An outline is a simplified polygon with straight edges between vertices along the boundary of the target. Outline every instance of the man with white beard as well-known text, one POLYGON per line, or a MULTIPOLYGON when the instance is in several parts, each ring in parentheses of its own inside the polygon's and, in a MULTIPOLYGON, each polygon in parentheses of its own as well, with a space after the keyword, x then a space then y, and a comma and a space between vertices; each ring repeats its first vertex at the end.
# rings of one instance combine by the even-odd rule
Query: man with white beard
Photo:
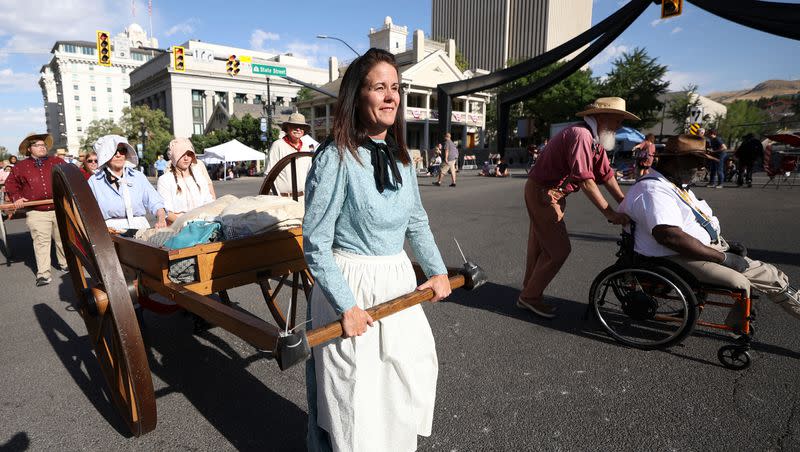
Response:
POLYGON ((555 318, 556 307, 544 302, 543 295, 545 289, 559 271, 570 253, 571 247, 564 220, 567 195, 581 189, 608 221, 618 225, 627 223, 630 218, 612 208, 599 189, 598 184, 605 185, 607 190, 619 204, 625 196, 617 184, 605 150, 614 148, 616 140, 616 131, 625 119, 639 121, 638 117, 626 111, 626 101, 618 97, 607 97, 598 99, 576 115, 583 118, 583 122, 568 127, 551 137, 531 171, 525 187, 525 199, 530 221, 526 268, 522 291, 517 301, 517 306, 526 309, 543 318, 555 318))

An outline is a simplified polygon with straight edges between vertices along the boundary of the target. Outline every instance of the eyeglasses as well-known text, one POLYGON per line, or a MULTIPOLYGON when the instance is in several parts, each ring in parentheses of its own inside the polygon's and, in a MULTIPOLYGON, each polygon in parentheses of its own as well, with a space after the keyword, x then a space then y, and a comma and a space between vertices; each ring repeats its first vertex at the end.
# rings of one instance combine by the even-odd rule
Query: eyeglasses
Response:
POLYGON ((96 159, 86 159, 88 160, 84 160, 88 163, 96 163, 99 161, 96 159))
POLYGON ((119 155, 126 156, 128 152, 129 151, 125 148, 120 148, 116 149, 115 155, 119 155))

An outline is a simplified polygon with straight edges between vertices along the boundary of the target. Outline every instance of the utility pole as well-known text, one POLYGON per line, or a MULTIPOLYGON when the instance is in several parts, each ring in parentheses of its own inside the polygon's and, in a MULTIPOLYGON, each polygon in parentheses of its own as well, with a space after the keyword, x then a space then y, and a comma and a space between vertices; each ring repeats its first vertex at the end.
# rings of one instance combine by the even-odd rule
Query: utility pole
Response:
POLYGON ((267 149, 271 149, 272 139, 271 141, 272 119, 272 114, 273 106, 271 97, 270 84, 270 78, 271 77, 267 76, 267 108, 267 149))

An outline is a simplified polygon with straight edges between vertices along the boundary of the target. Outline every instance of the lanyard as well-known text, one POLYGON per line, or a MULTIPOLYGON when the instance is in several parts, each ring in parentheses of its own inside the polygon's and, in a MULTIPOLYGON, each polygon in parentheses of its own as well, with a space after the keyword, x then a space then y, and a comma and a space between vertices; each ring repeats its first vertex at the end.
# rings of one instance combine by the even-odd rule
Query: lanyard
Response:
MULTIPOLYGON (((675 192, 679 197, 691 210, 698 224, 702 226, 710 236, 712 243, 719 243, 719 235, 715 228, 714 228, 710 218, 698 208, 694 204, 687 192, 681 189, 676 185, 668 180, 664 179, 664 181, 670 184, 675 192)), ((663 180, 658 177, 645 177, 636 182, 649 179, 654 180, 663 180)))

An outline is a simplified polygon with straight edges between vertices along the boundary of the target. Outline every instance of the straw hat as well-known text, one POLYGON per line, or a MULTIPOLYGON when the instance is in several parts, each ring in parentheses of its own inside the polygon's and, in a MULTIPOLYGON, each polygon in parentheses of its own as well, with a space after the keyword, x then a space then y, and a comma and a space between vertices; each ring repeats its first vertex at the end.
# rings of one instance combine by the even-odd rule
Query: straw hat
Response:
POLYGON ((285 131, 287 125, 299 125, 304 127, 305 133, 309 133, 311 126, 306 123, 304 115, 298 112, 295 112, 290 115, 288 119, 281 124, 281 128, 285 131))
POLYGON ((606 97, 602 98, 599 98, 591 104, 587 105, 585 110, 576 114, 576 116, 580 117, 599 114, 615 114, 620 115, 627 119, 638 121, 641 119, 640 118, 626 110, 626 101, 619 97, 606 97))
POLYGON ((669 138, 664 149, 658 153, 658 157, 673 157, 698 156, 710 160, 716 161, 720 160, 712 156, 706 151, 704 138, 696 135, 683 134, 669 138))
POLYGON ((21 155, 29 155, 30 153, 28 149, 30 143, 40 140, 44 141, 47 149, 51 148, 53 144, 53 140, 51 136, 47 133, 43 134, 38 134, 34 132, 31 132, 21 141, 18 148, 21 155))

